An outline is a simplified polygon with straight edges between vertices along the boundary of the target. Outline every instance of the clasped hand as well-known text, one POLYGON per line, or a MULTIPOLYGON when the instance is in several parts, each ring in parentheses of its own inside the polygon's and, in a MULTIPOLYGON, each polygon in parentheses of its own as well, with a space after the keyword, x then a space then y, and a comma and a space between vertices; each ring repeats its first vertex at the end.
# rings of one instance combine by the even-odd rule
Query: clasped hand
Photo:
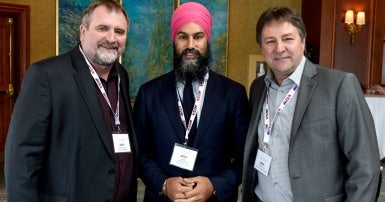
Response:
POLYGON ((172 177, 167 179, 166 189, 166 193, 169 198, 173 201, 178 202, 202 202, 208 200, 212 195, 214 190, 213 186, 208 178, 201 176, 188 178, 176 177, 172 177))

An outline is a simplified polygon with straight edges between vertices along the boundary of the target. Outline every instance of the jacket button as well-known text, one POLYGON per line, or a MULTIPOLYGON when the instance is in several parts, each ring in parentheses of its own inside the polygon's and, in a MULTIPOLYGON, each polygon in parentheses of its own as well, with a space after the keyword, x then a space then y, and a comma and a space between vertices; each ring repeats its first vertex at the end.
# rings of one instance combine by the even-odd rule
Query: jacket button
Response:
POLYGON ((112 169, 107 172, 110 174, 114 174, 116 172, 114 171, 116 170, 112 169))

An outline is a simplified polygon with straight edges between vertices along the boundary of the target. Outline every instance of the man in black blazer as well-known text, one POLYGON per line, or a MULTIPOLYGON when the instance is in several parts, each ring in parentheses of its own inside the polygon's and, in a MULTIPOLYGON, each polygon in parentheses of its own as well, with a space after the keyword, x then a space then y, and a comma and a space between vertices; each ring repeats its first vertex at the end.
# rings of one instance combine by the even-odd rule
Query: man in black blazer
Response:
POLYGON ((243 201, 247 202, 262 201, 296 201, 301 202, 308 201, 315 202, 332 201, 336 202, 345 201, 375 201, 380 169, 379 153, 373 120, 359 83, 356 77, 352 74, 320 66, 312 63, 304 57, 306 32, 304 24, 299 13, 292 9, 284 7, 276 7, 266 10, 260 17, 257 24, 257 41, 261 48, 270 70, 266 76, 258 78, 253 82, 250 91, 250 99, 252 106, 252 114, 245 148, 243 180, 243 201))
POLYGON ((84 11, 80 28, 80 43, 72 50, 62 55, 40 61, 31 65, 24 78, 21 90, 14 109, 6 142, 5 153, 5 175, 7 194, 7 201, 14 202, 29 201, 47 201, 51 202, 68 201, 74 202, 95 201, 123 201, 128 202, 136 201, 137 179, 137 147, 133 127, 129 94, 128 89, 129 81, 127 73, 117 60, 124 50, 127 36, 129 21, 128 16, 120 4, 112 0, 98 0, 93 3, 84 11))
POLYGON ((209 70, 209 46, 211 26, 211 17, 209 11, 201 4, 191 2, 183 4, 177 8, 173 15, 171 24, 172 40, 174 44, 174 70, 141 86, 136 99, 134 109, 134 118, 138 141, 140 166, 139 175, 143 180, 146 187, 144 201, 173 201, 177 200, 198 201, 237 201, 238 187, 241 181, 242 159, 244 143, 246 136, 249 119, 249 107, 245 89, 242 85, 209 70), (192 105, 189 109, 188 102, 192 105))

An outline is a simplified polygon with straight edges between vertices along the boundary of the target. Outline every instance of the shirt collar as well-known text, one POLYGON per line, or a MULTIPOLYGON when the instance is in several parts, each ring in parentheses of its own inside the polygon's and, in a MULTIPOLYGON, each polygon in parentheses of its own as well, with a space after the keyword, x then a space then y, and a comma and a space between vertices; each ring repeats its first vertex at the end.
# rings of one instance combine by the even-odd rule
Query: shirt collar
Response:
MULTIPOLYGON (((291 81, 292 82, 293 82, 299 86, 300 86, 300 83, 306 59, 305 55, 304 57, 303 55, 300 63, 292 74, 287 78, 283 81, 283 85, 284 84, 291 81)), ((265 82, 266 86, 270 86, 271 83, 276 83, 273 78, 273 76, 271 72, 271 70, 269 70, 265 78, 265 82)))

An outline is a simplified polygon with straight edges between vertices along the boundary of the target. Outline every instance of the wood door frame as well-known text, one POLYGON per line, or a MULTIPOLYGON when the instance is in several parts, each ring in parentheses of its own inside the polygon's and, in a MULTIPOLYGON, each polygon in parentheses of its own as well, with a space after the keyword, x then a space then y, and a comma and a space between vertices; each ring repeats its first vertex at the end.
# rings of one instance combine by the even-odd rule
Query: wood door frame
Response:
POLYGON ((322 2, 321 21, 321 30, 322 30, 320 34, 320 49, 319 64, 332 68, 334 68, 335 50, 334 51, 336 37, 335 34, 335 29, 336 29, 333 23, 330 22, 335 22, 336 14, 335 16, 336 10, 336 1, 334 0, 323 0, 322 2))
POLYGON ((23 78, 28 66, 30 65, 30 6, 13 4, 0 3, 0 13, 14 17, 15 25, 14 29, 15 33, 15 41, 14 58, 18 58, 14 62, 14 71, 15 69, 14 76, 15 74, 14 86, 17 94, 20 90, 20 87, 22 79, 23 78))
POLYGON ((381 84, 383 67, 382 69, 382 63, 385 58, 383 58, 383 51, 385 31, 385 12, 383 8, 385 7, 385 0, 375 0, 373 8, 374 12, 373 21, 374 26, 373 27, 373 44, 371 52, 372 58, 370 66, 370 73, 369 84, 372 85, 377 85, 381 84))
MULTIPOLYGON (((8 16, 13 18, 14 40, 14 45, 12 61, 13 65, 12 73, 13 77, 13 81, 15 92, 15 97, 20 92, 21 84, 22 80, 27 69, 30 64, 30 6, 13 4, 0 3, 0 13, 4 16, 8 16)), ((0 163, 4 163, 4 155, 3 151, 0 151, 0 163)))

